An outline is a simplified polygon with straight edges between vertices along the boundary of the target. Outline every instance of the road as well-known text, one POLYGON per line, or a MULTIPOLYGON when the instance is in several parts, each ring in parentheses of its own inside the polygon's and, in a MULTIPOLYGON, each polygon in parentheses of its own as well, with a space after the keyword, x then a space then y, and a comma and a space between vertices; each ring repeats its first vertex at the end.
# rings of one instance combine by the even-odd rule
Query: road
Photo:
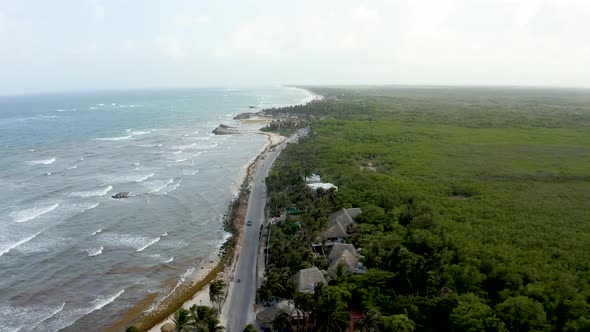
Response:
POLYGON ((274 151, 267 151, 266 156, 254 175, 252 186, 247 209, 246 220, 252 220, 252 226, 246 226, 243 235, 241 248, 234 275, 234 281, 230 287, 229 295, 226 303, 224 306, 222 314, 226 319, 226 331, 231 332, 241 332, 248 323, 253 323, 254 316, 253 305, 255 303, 256 281, 256 265, 259 242, 259 234, 260 226, 265 218, 264 209, 266 202, 266 186, 264 181, 274 161, 287 142, 292 142, 295 138, 292 137, 275 148, 274 151), (238 275, 242 281, 237 282, 238 275))

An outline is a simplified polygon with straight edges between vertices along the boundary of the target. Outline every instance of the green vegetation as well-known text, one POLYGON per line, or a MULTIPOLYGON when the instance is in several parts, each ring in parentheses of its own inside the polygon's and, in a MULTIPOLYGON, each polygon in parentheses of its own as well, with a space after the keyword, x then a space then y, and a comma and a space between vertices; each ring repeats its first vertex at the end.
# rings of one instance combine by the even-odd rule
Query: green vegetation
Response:
POLYGON ((223 290, 226 286, 225 282, 221 279, 219 279, 212 281, 209 285, 209 296, 212 303, 216 303, 218 311, 221 312, 221 305, 223 298, 223 290))
POLYGON ((187 332, 191 331, 198 332, 221 332, 224 328, 218 324, 220 323, 217 317, 217 310, 214 308, 206 306, 201 306, 193 305, 188 310, 181 308, 175 312, 173 320, 177 332, 187 332))
MULTIPOLYGON (((263 300, 275 296, 293 298, 298 306, 307 306, 320 320, 331 317, 340 319, 340 314, 322 312, 328 304, 342 313, 345 309, 365 312, 362 330, 440 331, 590 331, 590 134, 590 91, 584 90, 450 88, 388 88, 310 89, 326 97, 325 101, 268 111, 295 114, 311 122, 310 136, 287 148, 277 161, 268 179, 269 211, 274 214, 296 205, 301 214, 296 218, 302 227, 295 227, 289 219, 272 227, 267 279, 258 293, 263 300), (359 225, 349 242, 362 249, 363 261, 368 270, 365 274, 340 275, 322 290, 334 295, 311 300, 296 292, 289 278, 300 269, 315 265, 326 269, 326 259, 314 257, 310 246, 327 222, 327 215, 343 207, 361 207, 363 212, 357 219, 359 225), (312 195, 301 178, 312 173, 320 174, 323 180, 338 185, 339 191, 312 195)), ((333 321, 326 330, 340 331, 333 321)))

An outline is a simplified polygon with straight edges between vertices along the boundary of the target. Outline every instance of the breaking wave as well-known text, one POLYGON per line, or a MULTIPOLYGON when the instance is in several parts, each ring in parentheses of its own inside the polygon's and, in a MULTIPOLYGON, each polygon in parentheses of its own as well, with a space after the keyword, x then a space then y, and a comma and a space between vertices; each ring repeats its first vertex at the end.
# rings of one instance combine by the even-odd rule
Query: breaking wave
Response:
POLYGON ((134 181, 137 183, 143 182, 144 181, 154 176, 155 175, 154 173, 150 173, 150 174, 144 176, 134 181))
POLYGON ((135 251, 140 252, 144 250, 150 246, 160 241, 160 237, 156 237, 158 238, 153 239, 146 244, 140 248, 135 251))
POLYGON ((102 254, 104 248, 101 244, 101 246, 97 248, 94 248, 84 249, 84 251, 88 252, 88 256, 90 257, 97 256, 101 254, 102 254))
POLYGON ((53 157, 53 158, 46 159, 40 160, 35 160, 27 162, 30 165, 48 165, 53 164, 56 160, 57 159, 53 157))
POLYGON ((54 204, 49 206, 36 207, 12 213, 11 215, 14 222, 20 223, 28 221, 50 212, 54 210, 59 207, 59 203, 54 204))
POLYGON ((110 185, 106 187, 99 189, 86 191, 76 192, 71 193, 70 196, 81 197, 85 198, 88 197, 96 197, 105 196, 108 192, 112 190, 114 188, 110 185))
POLYGON ((38 232, 38 233, 20 240, 16 242, 5 245, 3 246, 5 247, 0 247, 0 256, 1 256, 13 249, 21 245, 30 241, 40 234, 42 232, 38 232))
POLYGON ((117 141, 124 140, 132 138, 132 136, 121 136, 117 137, 113 137, 99 138, 95 138, 95 140, 100 141, 117 141))

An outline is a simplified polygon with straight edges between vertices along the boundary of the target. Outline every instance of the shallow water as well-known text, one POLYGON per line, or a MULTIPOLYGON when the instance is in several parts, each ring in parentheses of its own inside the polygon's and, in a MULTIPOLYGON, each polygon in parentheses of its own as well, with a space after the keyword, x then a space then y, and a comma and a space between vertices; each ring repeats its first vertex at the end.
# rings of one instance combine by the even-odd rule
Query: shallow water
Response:
MULTIPOLYGON (((0 220, 0 331, 101 331, 142 298, 154 292, 167 294, 176 286, 188 279, 203 258, 216 252, 227 235, 222 228, 222 216, 241 182, 247 163, 254 158, 267 141, 265 136, 252 133, 238 136, 216 136, 209 134, 219 123, 239 125, 231 119, 237 113, 249 111, 248 105, 266 107, 302 103, 312 98, 307 91, 292 88, 275 87, 255 89, 207 89, 117 92, 0 97, 0 220), (109 196, 122 191, 129 191, 131 198, 115 200, 109 196)), ((243 130, 254 131, 256 126, 247 127, 243 130)))

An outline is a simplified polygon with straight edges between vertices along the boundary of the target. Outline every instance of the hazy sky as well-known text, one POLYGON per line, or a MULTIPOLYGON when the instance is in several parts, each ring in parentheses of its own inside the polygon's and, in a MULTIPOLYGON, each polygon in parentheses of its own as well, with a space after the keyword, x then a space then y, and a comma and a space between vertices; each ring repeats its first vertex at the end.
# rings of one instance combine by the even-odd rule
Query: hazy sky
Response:
POLYGON ((305 1, 267 0, 256 1, 148 0, 0 0, 0 93, 40 92, 45 91, 184 86, 234 86, 268 84, 417 84, 590 86, 590 0, 402 0, 372 1, 322 0, 305 1))

